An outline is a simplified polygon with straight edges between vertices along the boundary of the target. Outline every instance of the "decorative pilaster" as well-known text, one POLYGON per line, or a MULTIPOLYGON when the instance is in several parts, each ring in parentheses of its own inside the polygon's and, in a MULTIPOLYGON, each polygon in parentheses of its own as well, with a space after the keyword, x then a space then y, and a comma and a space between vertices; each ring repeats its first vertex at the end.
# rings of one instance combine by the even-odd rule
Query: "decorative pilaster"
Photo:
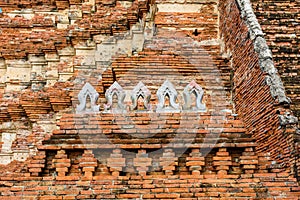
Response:
POLYGON ((205 159, 201 154, 200 149, 192 149, 190 155, 189 153, 189 157, 186 158, 186 166, 190 167, 189 168, 189 171, 191 171, 192 175, 200 175, 200 170, 201 172, 202 168, 205 164, 205 159))
POLYGON ((178 164, 178 159, 172 149, 165 149, 163 155, 160 159, 160 166, 162 166, 163 170, 164 171, 166 175, 173 175, 173 171, 175 170, 175 166, 179 165, 178 164))
POLYGON ((242 169, 245 170, 245 173, 254 173, 254 170, 257 169, 258 160, 258 156, 255 153, 253 147, 247 147, 249 148, 245 148, 245 150, 240 158, 240 162, 242 166, 242 169))
POLYGON ((147 171, 148 171, 149 166, 153 165, 152 164, 152 158, 149 158, 147 152, 146 154, 146 150, 138 150, 138 154, 136 154, 136 158, 133 159, 133 163, 136 168, 136 169, 140 175, 141 175, 145 176, 147 171))
POLYGON ((107 160, 107 166, 110 167, 110 171, 111 171, 113 176, 119 176, 119 172, 123 170, 123 167, 125 167, 125 157, 124 159, 120 149, 114 149, 113 152, 107 160))
POLYGON ((68 171, 68 169, 71 165, 71 162, 66 153, 65 150, 62 150, 58 151, 52 162, 53 162, 53 164, 58 176, 60 177, 64 177, 68 171))
POLYGON ((93 153, 92 150, 85 150, 83 154, 81 159, 79 161, 79 166, 82 167, 82 171, 84 172, 84 176, 89 179, 91 180, 95 171, 95 167, 97 167, 97 159, 95 158, 93 153))
POLYGON ((215 167, 218 174, 222 175, 226 175, 229 170, 230 166, 232 166, 231 155, 230 157, 229 153, 226 148, 219 148, 219 150, 220 151, 216 152, 216 156, 213 157, 213 164, 215 167))

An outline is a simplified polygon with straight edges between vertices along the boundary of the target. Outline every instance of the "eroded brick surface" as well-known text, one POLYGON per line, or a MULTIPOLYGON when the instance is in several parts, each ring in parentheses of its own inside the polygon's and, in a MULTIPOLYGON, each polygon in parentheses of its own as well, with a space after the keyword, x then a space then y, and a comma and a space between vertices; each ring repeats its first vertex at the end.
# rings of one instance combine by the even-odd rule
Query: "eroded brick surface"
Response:
MULTIPOLYGON (((255 51, 253 41, 249 38, 248 29, 236 2, 231 0, 209 1, 183 0, 149 1, 145 0, 125 1, 112 0, 74 1, 8 1, 0 3, 3 12, 0 19, 1 32, 0 39, 2 43, 0 61, 1 82, 0 89, 1 155, 0 199, 14 198, 19 199, 298 199, 300 195, 299 184, 297 180, 300 169, 298 137, 295 123, 280 124, 279 115, 286 116, 290 110, 272 97, 269 86, 265 82, 266 74, 260 69, 259 56, 255 51), (183 108, 184 102, 183 90, 192 80, 204 89, 203 100, 206 109, 200 112, 183 108), (176 102, 179 106, 175 112, 159 112, 157 106, 160 97, 156 93, 166 80, 170 81, 178 94, 176 102), (132 90, 141 80, 151 95, 146 110, 139 100, 137 108, 133 108, 132 90), (112 97, 112 105, 108 105, 106 93, 116 80, 125 96, 120 109, 116 99, 112 97), (93 95, 86 98, 82 109, 77 109, 83 98, 77 96, 87 82, 98 98, 92 101, 93 95), (96 105, 90 110, 91 102, 96 105)), ((166 96, 165 107, 170 106, 166 96)), ((273 51, 278 47, 270 45, 273 51)))
POLYGON ((267 33, 265 37, 272 51, 273 55, 273 59, 275 63, 279 73, 283 81, 288 94, 292 101, 291 108, 299 119, 299 82, 298 78, 299 74, 299 35, 300 31, 299 24, 299 10, 300 6, 299 2, 295 1, 287 1, 283 2, 271 1, 252 1, 253 7, 264 32, 267 33))

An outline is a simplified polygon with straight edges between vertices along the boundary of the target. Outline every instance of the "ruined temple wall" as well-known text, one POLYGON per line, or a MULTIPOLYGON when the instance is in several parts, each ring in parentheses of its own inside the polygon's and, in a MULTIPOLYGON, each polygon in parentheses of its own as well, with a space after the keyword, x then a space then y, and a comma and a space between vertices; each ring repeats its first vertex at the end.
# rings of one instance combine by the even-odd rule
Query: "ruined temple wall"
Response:
MULTIPOLYGON (((118 57, 119 53, 128 58, 143 48, 144 40, 152 36, 155 29, 153 25, 155 10, 150 1, 53 1, 49 2, 33 1, 28 5, 28 1, 9 1, 0 3, 3 12, 0 18, 0 25, 2 29, 0 40, 3 44, 0 48, 1 53, 0 64, 0 88, 1 92, 0 97, 0 122, 9 123, 13 121, 12 125, 7 131, 5 127, 1 131, 4 135, 8 132, 14 135, 19 130, 11 147, 13 151, 17 149, 25 151, 29 154, 28 144, 39 143, 45 137, 57 128, 55 121, 59 119, 59 112, 66 109, 74 109, 78 103, 77 95, 85 82, 90 82, 100 94, 99 103, 102 107, 105 102, 104 95, 105 90, 113 83, 113 73, 109 74, 109 81, 105 81, 106 77, 100 75, 109 67, 113 57, 118 57), (26 138, 22 132, 26 132, 26 138)), ((189 1, 186 5, 183 1, 175 5, 176 15, 165 7, 173 3, 169 2, 158 2, 161 15, 154 20, 159 28, 171 26, 193 37, 194 30, 198 28, 198 40, 207 40, 217 38, 217 1, 189 1), (175 23, 168 24, 171 18, 175 23)), ((222 58, 217 58, 216 65, 227 68, 227 63, 223 62, 222 58)), ((173 60, 171 63, 168 59, 169 65, 177 65, 179 61, 173 60)), ((8 162, 15 159, 8 153, 8 162)), ((228 86, 229 74, 224 74, 228 86)), ((161 48, 161 44, 158 40, 159 46, 153 42, 153 46, 161 48)), ((116 60, 115 64, 120 65, 121 61, 116 60)), ((10 144, 10 140, 3 139, 2 143, 6 141, 10 144)), ((166 52, 175 49, 165 48, 166 52)), ((138 66, 142 65, 142 61, 139 59, 138 66)), ((191 81, 184 82, 185 86, 191 81)), ((214 51, 218 48, 215 44, 214 51)), ((139 57, 144 57, 140 53, 139 57)), ((145 60, 143 62, 150 63, 145 60)))
MULTIPOLYGON (((299 101, 300 87, 299 81, 300 67, 299 51, 300 45, 300 28, 299 24, 300 18, 300 1, 272 1, 251 0, 252 6, 263 31, 264 31, 267 44, 272 52, 274 64, 280 76, 285 88, 287 95, 291 100, 290 108, 295 116, 299 119, 300 115, 300 105, 299 101)), ((298 156, 300 151, 299 138, 299 134, 295 136, 295 146, 298 156)), ((298 174, 300 174, 300 163, 299 158, 296 167, 298 170, 298 174)))
POLYGON ((300 25, 299 27, 300 19, 300 2, 291 0, 289 1, 274 1, 270 0, 266 1, 256 0, 251 0, 253 8, 259 22, 265 34, 266 41, 272 52, 275 66, 279 73, 283 82, 288 96, 292 99, 291 108, 298 119, 300 115, 300 101, 299 97, 300 91, 300 83, 299 79, 300 71, 300 59, 299 55, 300 47, 300 25))
MULTIPOLYGON (((36 145, 42 142, 44 138, 57 128, 56 121, 61 116, 57 113, 65 109, 72 109, 72 103, 76 106, 73 97, 77 95, 72 92, 80 89, 73 85, 74 78, 70 81, 71 77, 78 77, 79 72, 85 71, 86 75, 83 79, 90 76, 86 71, 91 72, 98 77, 103 66, 107 66, 112 56, 118 53, 130 54, 137 45, 144 44, 139 37, 143 32, 131 32, 139 17, 144 18, 143 14, 149 9, 148 1, 79 1, 7 1, 0 3, 2 10, 0 17, 0 25, 1 29, 0 40, 2 44, 0 51, 0 128, 1 147, 6 147, 0 150, 1 164, 6 164, 14 160, 23 160, 36 152, 36 145), (119 37, 112 36, 113 34, 122 35, 119 37)), ((103 93, 103 89, 100 85, 97 89, 99 93, 103 93)), ((102 82, 94 81, 95 85, 102 82)))
MULTIPOLYGON (((96 116, 76 114, 70 108, 70 95, 73 99, 77 95, 73 93, 71 84, 62 79, 59 88, 55 90, 50 88, 34 93, 29 89, 22 95, 21 102, 11 109, 10 113, 16 120, 26 116, 38 126, 30 127, 29 123, 22 126, 28 129, 32 129, 32 134, 24 133, 13 147, 18 148, 31 143, 37 144, 38 151, 31 157, 24 162, 13 162, 5 167, 1 166, 0 189, 0 199, 14 198, 19 199, 166 199, 205 199, 209 198, 242 199, 257 199, 268 198, 297 199, 299 195, 299 188, 295 179, 285 172, 281 172, 280 168, 272 167, 268 154, 256 153, 255 148, 256 144, 244 128, 241 115, 240 120, 228 113, 225 122, 213 113, 193 113, 180 121, 179 113, 157 114, 165 117, 155 127, 150 123, 153 119, 146 113, 131 113, 132 124, 128 127, 128 118, 121 114, 96 113, 96 116), (174 133, 181 125, 183 130, 198 131, 195 144, 181 155, 177 155, 169 149, 165 149, 162 156, 155 156, 153 159, 146 153, 163 146, 173 140, 174 133), (208 144, 212 149, 206 156, 199 153, 199 149, 206 134, 210 132, 205 130, 217 131, 223 123, 224 128, 218 139, 218 144, 208 144), (133 132, 135 136, 145 135, 145 129, 158 134, 152 138, 133 139, 127 135, 133 132), (117 149, 112 149, 113 145, 107 145, 109 139, 121 148, 136 154, 132 157, 127 157, 117 149), (66 114, 53 116, 52 121, 48 118, 38 118, 46 113, 53 113, 53 110, 57 112, 63 109, 66 114), (153 167, 155 162, 159 164, 160 169, 147 173, 147 169, 153 167), (65 91, 70 89, 72 94, 63 97, 56 90, 65 91), (48 131, 42 130, 45 126, 50 126, 48 131), (159 124, 162 128, 161 134, 158 129, 159 124), (127 167, 127 172, 122 171, 123 167, 127 167), (124 129, 129 133, 124 135, 124 129), (88 121, 88 117, 94 118, 88 121), (173 162, 170 166, 168 161, 173 162), (102 150, 106 148, 110 151, 102 150)), ((101 41, 101 37, 94 37, 99 39, 97 46, 79 45, 75 49, 67 48, 60 56, 64 58, 86 53, 89 60, 94 54, 93 49, 102 49, 107 50, 100 58, 106 59, 103 65, 108 65, 109 58, 117 52, 108 51, 113 47, 117 48, 118 41, 112 40, 101 41)), ((147 63, 143 58, 146 54, 140 53, 123 59, 131 65, 130 57, 138 58, 136 64, 147 63)), ((96 80, 93 84, 98 92, 104 94, 103 88, 97 87, 103 83, 96 80)), ((178 63, 174 58, 173 54, 167 55, 173 58, 164 60, 172 65, 178 63)), ((60 9, 75 1, 59 1, 60 9)), ((117 65, 123 57, 114 61, 115 69, 127 69, 117 65)), ((73 68, 83 70, 90 64, 80 64, 73 68)), ((227 69, 228 63, 224 64, 222 59, 218 57, 218 63, 227 69)), ((101 5, 114 3, 116 1, 100 0, 101 5)), ((8 132, 15 132, 14 127, 1 127, 8 132)), ((93 65, 90 69, 96 73, 99 66, 93 65)), ((86 81, 83 76, 71 81, 86 81)), ((243 107, 239 112, 245 111, 247 115, 251 112, 243 107)), ((212 134, 208 139, 214 141, 216 134, 212 134)), ((68 70, 65 61, 61 66, 68 70)), ((150 50, 151 60, 155 56, 150 50)), ((66 77, 74 75, 72 70, 66 77)), ((186 139, 187 134, 183 132, 182 137, 186 139)), ((224 79, 228 81, 228 73, 224 79)), ((108 81, 107 88, 112 84, 108 81)), ((255 54, 250 50, 250 56, 255 54)), ((213 47, 208 45, 207 50, 213 47)), ((181 144, 180 137, 177 141, 181 144)), ((187 0, 186 2, 197 2, 187 0)), ((76 103, 71 106, 76 107, 76 103)))
POLYGON ((253 20, 242 15, 239 5, 234 1, 221 1, 219 9, 220 13, 220 32, 225 44, 224 52, 230 52, 232 65, 234 71, 233 82, 233 99, 235 103, 235 108, 240 118, 244 119, 245 125, 249 132, 257 140, 258 144, 257 148, 258 152, 270 153, 274 163, 280 164, 284 166, 294 167, 294 163, 296 155, 292 150, 294 147, 293 135, 296 129, 288 124, 280 123, 279 119, 289 109, 285 109, 283 105, 288 102, 288 98, 284 95, 284 89, 272 63, 272 57, 268 56, 269 49, 259 50, 261 43, 258 42, 258 38, 261 39, 259 33, 248 28, 246 21, 253 20))

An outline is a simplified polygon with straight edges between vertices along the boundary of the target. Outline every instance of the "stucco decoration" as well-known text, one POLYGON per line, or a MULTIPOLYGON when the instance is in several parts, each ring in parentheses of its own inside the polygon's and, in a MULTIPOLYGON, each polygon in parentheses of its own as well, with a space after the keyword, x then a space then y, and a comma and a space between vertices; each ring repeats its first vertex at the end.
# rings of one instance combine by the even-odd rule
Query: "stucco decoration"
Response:
POLYGON ((112 113, 124 112, 125 110, 124 100, 125 98, 125 92, 121 86, 119 85, 117 81, 115 81, 108 89, 105 93, 105 97, 107 101, 107 104, 104 105, 104 112, 114 112, 112 113), (115 103, 117 104, 115 108, 114 105, 114 96, 117 99, 115 103))
POLYGON ((178 94, 176 90, 170 81, 166 80, 163 84, 158 90, 157 92, 158 102, 156 110, 158 112, 178 112, 180 111, 179 104, 176 103, 177 96, 178 94), (170 99, 169 100, 169 102, 166 102, 166 98, 170 99))
POLYGON ((183 92, 183 95, 185 103, 183 106, 183 110, 204 111, 206 110, 206 106, 202 102, 204 92, 201 86, 199 85, 193 80, 186 86, 183 92), (195 100, 195 106, 193 106, 192 98, 190 97, 193 95, 195 95, 196 99, 195 100))
POLYGON ((98 93, 90 83, 86 83, 81 90, 78 95, 78 99, 80 103, 78 106, 77 104, 76 113, 89 113, 98 112, 100 106, 96 104, 98 99, 99 95, 98 93))
POLYGON ((298 118, 294 116, 289 112, 287 112, 283 115, 279 115, 279 121, 281 126, 285 126, 291 124, 289 125, 294 124, 298 124, 298 118))
POLYGON ((135 87, 132 91, 131 94, 132 106, 131 110, 138 110, 138 100, 140 97, 144 100, 143 101, 144 110, 148 110, 150 109, 149 100, 150 102, 151 93, 147 87, 140 81, 135 87))

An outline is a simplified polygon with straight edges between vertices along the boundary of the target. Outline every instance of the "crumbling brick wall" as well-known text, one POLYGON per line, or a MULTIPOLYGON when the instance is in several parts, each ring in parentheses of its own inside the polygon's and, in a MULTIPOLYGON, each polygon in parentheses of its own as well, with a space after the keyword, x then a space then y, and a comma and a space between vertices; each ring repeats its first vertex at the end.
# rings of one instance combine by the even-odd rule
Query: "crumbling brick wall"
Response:
POLYGON ((284 84, 288 95, 292 99, 291 108, 298 119, 300 115, 299 106, 299 84, 299 73, 300 62, 299 58, 300 44, 300 38, 299 34, 300 30, 299 25, 300 21, 300 12, 299 14, 300 5, 299 1, 265 1, 253 0, 252 2, 253 8, 258 19, 265 34, 265 37, 269 46, 272 51, 274 62, 284 84))
POLYGON ((295 148, 295 142, 294 137, 296 133, 296 126, 284 126, 279 123, 279 114, 283 114, 289 110, 284 107, 284 102, 282 103, 271 95, 271 89, 266 80, 269 73, 263 71, 260 60, 260 55, 255 51, 254 46, 253 39, 245 21, 241 16, 241 11, 236 3, 232 1, 222 1, 219 8, 220 14, 220 28, 221 36, 225 43, 225 47, 224 51, 230 51, 232 66, 234 71, 233 82, 233 88, 234 94, 233 99, 235 102, 235 108, 240 117, 244 119, 246 127, 259 144, 256 149, 260 152, 270 153, 272 158, 285 169, 294 171, 298 158, 295 148))
MULTIPOLYGON (((68 10, 68 20, 61 19, 57 21, 59 28, 71 28, 73 35, 61 37, 65 42, 54 44, 49 41, 51 54, 41 59, 35 56, 29 57, 35 68, 41 63, 61 62, 45 70, 57 69, 60 74, 59 82, 43 87, 42 75, 28 82, 37 84, 22 91, 4 93, 8 96, 1 106, 6 114, 1 114, 2 131, 13 132, 20 128, 26 129, 13 144, 11 148, 18 149, 31 146, 33 153, 25 162, 14 161, 7 165, 0 167, 0 186, 1 198, 29 199, 33 198, 46 199, 204 199, 211 198, 222 199, 261 199, 266 198, 299 199, 299 185, 290 170, 289 162, 293 162, 295 158, 285 159, 291 152, 289 147, 294 129, 287 127, 285 133, 291 130, 291 134, 283 134, 283 129, 276 130, 269 136, 264 132, 279 125, 274 107, 284 109, 270 104, 274 101, 268 91, 268 86, 263 86, 263 75, 260 71, 251 41, 247 37, 247 29, 240 17, 240 13, 234 1, 220 1, 220 30, 218 30, 217 1, 157 1, 158 4, 175 4, 179 10, 168 14, 158 11, 156 19, 147 12, 150 6, 155 14, 155 8, 148 5, 154 2, 140 0, 127 4, 123 1, 107 0, 95 1, 97 13, 89 2, 67 1, 52 1, 45 9, 68 10), (151 90, 153 105, 157 102, 156 90, 162 83, 165 77, 169 77, 179 91, 193 78, 204 87, 206 99, 212 94, 211 100, 207 101, 207 111, 200 113, 196 112, 156 113, 155 109, 148 112, 129 111, 125 113, 102 112, 106 101, 104 94, 115 80, 127 89, 132 89, 138 78, 143 80, 151 90), (86 81, 90 82, 100 97, 96 103, 101 109, 95 113, 75 113, 78 103, 77 95, 86 81), (130 27, 141 35, 147 35, 148 31, 153 31, 155 38, 145 38, 145 45, 131 49, 131 39, 124 43, 130 47, 124 51, 109 51, 113 48, 120 48, 116 43, 128 40, 122 34, 127 33, 130 27), (231 63, 235 74, 233 81, 235 106, 240 116, 236 116, 233 103, 227 100, 231 95, 230 72, 231 63), (154 20, 158 25, 158 30, 141 29, 142 20, 154 20), (220 41, 217 34, 222 32, 225 48, 231 50, 232 58, 230 63, 227 52, 220 52, 220 41), (282 147, 274 147, 275 152, 266 150, 267 145, 272 146, 273 141, 282 147), (250 84, 239 83, 246 74, 250 84), (253 94, 264 103, 253 103, 253 94), (258 110, 262 111, 269 119, 262 118, 258 110), (196 73, 199 64, 203 77, 196 73), (195 29, 203 26, 203 32, 197 33, 195 29), (288 163, 284 167, 272 163, 277 160, 279 164, 288 163), (215 73, 219 73, 220 83, 215 78, 215 73), (77 6, 82 6, 82 17, 77 6), (84 61, 76 56, 87 56, 84 61), (257 120, 255 125, 250 124, 252 119, 257 120), (168 20, 172 21, 172 26, 168 27, 168 20), (192 20, 196 16, 201 22, 192 20), (140 20, 139 25, 130 26, 140 20), (97 63, 92 59, 98 55, 97 63), (247 88, 254 93, 247 94, 247 88), (184 30, 189 23, 190 29, 184 30), (186 141, 189 146, 183 147, 186 141), (230 35, 228 31, 236 31, 230 35), (243 58, 242 62, 235 58, 243 58), (149 133, 153 137, 145 137, 149 133), (42 86, 38 87, 39 80, 42 86), (108 12, 112 13, 105 17, 108 12)), ((28 8, 32 6, 38 10, 42 8, 37 0, 29 4, 18 2, 17 6, 28 8)), ((30 53, 41 54, 45 52, 42 45, 37 49, 20 45, 30 53)), ((8 82, 20 86, 28 81, 27 77, 21 80, 12 80, 8 82)), ((26 54, 11 52, 5 55, 23 59, 26 54)), ((30 64, 22 59, 17 65, 21 68, 28 68, 30 64)), ((6 6, 4 10, 8 12, 16 8, 12 4, 6 6)), ((25 28, 31 28, 31 21, 21 19, 28 23, 25 28)), ((5 91, 6 86, 1 85, 1 90, 5 91)), ((9 65, 11 71, 15 66, 9 65)), ((13 44, 16 50, 19 45, 13 44)), ((55 77, 54 82, 59 80, 55 77)))

